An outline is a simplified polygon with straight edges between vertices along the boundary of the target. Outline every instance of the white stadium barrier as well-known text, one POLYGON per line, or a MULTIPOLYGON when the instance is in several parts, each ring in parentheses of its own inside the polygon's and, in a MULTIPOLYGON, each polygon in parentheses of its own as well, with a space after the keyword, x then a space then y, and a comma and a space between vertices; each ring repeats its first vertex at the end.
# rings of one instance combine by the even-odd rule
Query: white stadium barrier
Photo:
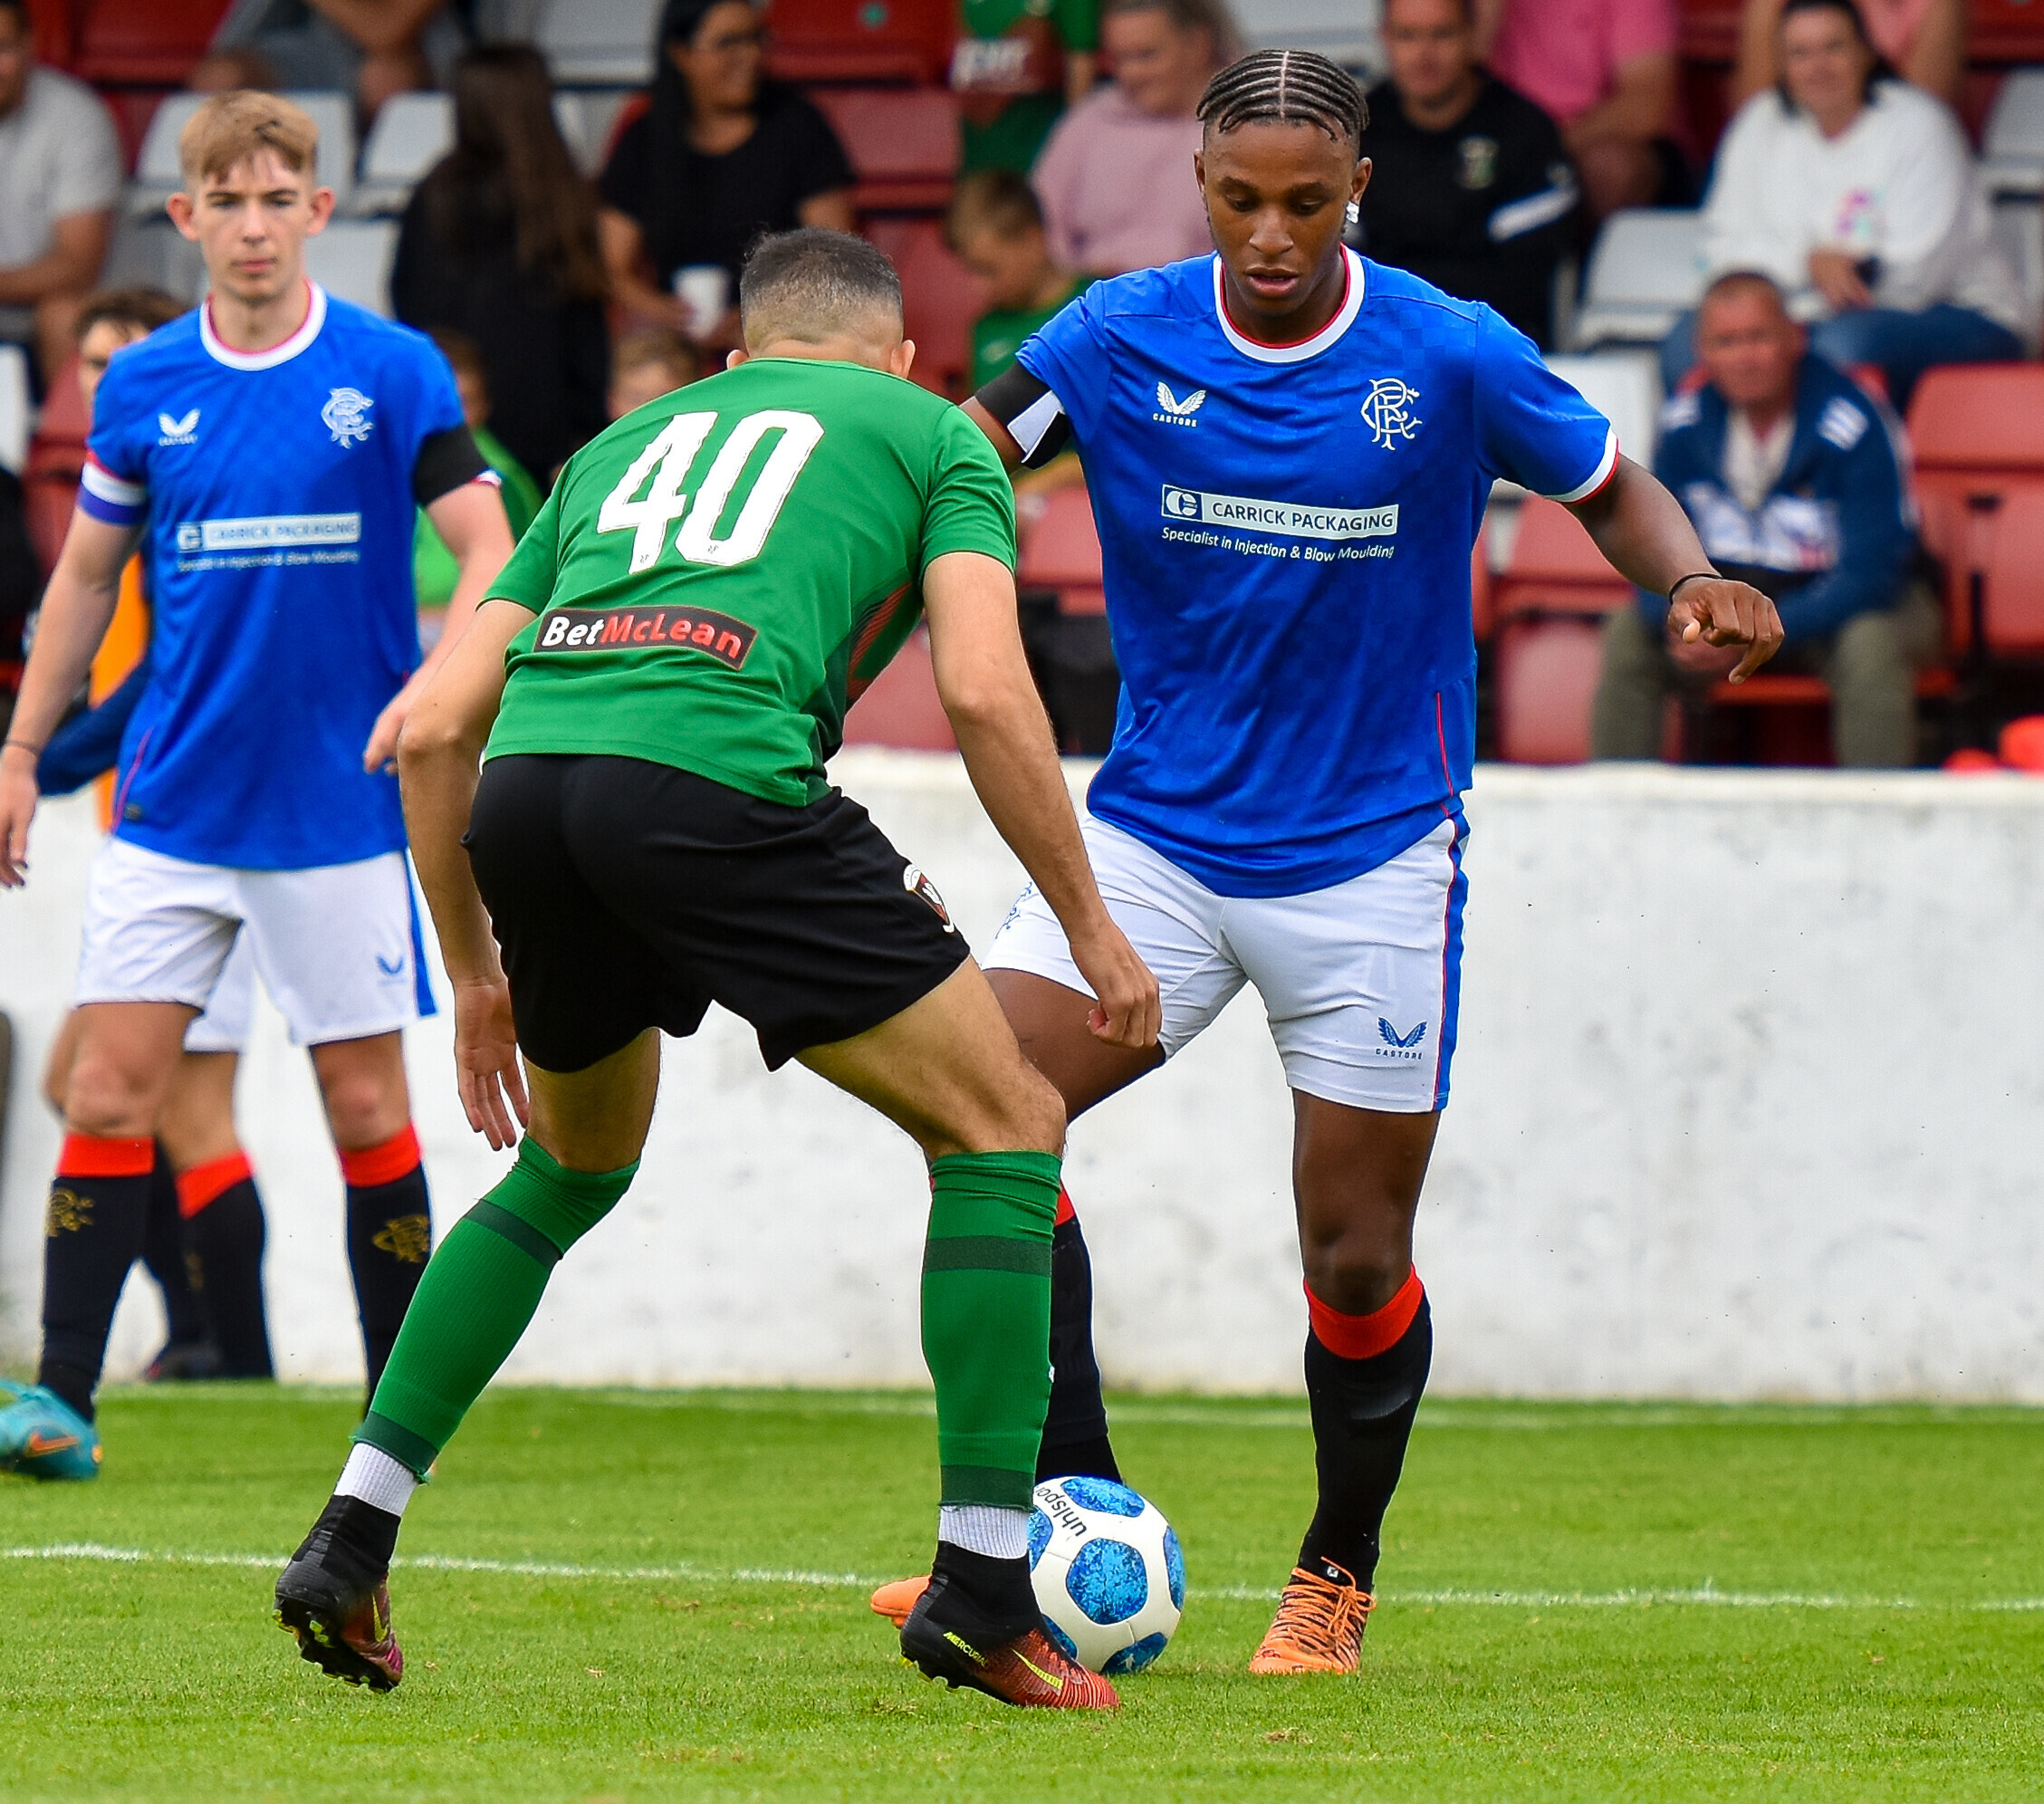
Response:
MULTIPOLYGON (((1470 799, 1472 879, 1461 1053, 1419 1226, 1419 1262, 1436 1309, 1436 1390, 1542 1396, 2044 1398, 2044 784, 2023 779, 1485 767, 1470 799)), ((641 1179, 614 1215, 563 1263, 509 1377, 564 1382, 915 1384, 923 1176, 908 1141, 798 1068, 768 1079, 742 1025, 716 1012, 694 1041, 668 1044, 663 1097, 641 1179)), ((1074 1128, 1070 1175, 1095 1254, 1101 1361, 1115 1383, 1234 1391, 1296 1390, 1304 1320, 1286 1184, 1289 1113, 1278 1063, 1248 995, 1204 1041, 1074 1128)), ((66 1002, 92 824, 89 801, 69 801, 38 821, 32 888, 0 898, 0 1001, 17 1028, 12 1120, 0 1184, 0 1352, 20 1359, 34 1343, 43 1195, 58 1138, 33 1084, 66 1002)), ((341 1241, 341 1188, 306 1066, 265 1004, 242 1081, 240 1115, 270 1212, 269 1307, 283 1373, 293 1378, 352 1379, 360 1369, 341 1241)), ((939 884, 976 944, 1001 921, 1018 880, 952 758, 864 751, 842 757, 836 774, 939 884)), ((468 1133, 453 1098, 444 1015, 411 1036, 416 1106, 442 1231, 505 1166, 468 1133)), ((117 1324, 113 1371, 132 1375, 158 1331, 152 1288, 138 1271, 117 1324)))

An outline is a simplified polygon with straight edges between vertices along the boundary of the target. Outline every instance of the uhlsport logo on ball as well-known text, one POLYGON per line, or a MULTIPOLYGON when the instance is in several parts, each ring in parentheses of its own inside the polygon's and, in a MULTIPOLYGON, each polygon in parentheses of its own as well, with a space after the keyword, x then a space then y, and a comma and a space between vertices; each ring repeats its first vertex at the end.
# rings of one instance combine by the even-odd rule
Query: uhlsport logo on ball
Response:
POLYGON ((1124 1484, 1092 1476, 1044 1480, 1035 1487, 1028 1551, 1037 1598, 1051 1635, 1070 1655, 1094 1671, 1117 1675, 1143 1670, 1163 1653, 1182 1616, 1185 1571, 1176 1535, 1157 1508, 1124 1484))

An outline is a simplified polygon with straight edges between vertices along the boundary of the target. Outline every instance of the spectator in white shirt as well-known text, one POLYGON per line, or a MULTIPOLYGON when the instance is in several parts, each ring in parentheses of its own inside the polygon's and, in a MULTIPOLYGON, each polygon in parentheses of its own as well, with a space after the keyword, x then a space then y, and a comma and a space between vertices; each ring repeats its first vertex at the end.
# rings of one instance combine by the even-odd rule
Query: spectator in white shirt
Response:
POLYGON ((34 65, 26 0, 0 0, 0 338, 34 346, 46 383, 72 353, 77 303, 98 283, 124 177, 124 160, 111 119, 91 90, 68 75, 34 65))
MULTIPOLYGON (((1935 364, 2009 360, 2021 357, 2022 304, 2016 280, 1992 241, 1990 213, 1962 127, 1943 103, 1895 78, 1872 45, 1853 0, 1783 0, 1780 23, 1781 87, 1750 99, 1726 131, 1705 208, 1709 270, 1763 270, 1783 288, 1792 317, 1809 325, 1811 348, 1838 364, 1878 366, 1897 411, 1905 410, 1919 376, 1935 364)), ((1680 322, 1663 349, 1664 372, 1675 388, 1694 360, 1694 315, 1680 322)))

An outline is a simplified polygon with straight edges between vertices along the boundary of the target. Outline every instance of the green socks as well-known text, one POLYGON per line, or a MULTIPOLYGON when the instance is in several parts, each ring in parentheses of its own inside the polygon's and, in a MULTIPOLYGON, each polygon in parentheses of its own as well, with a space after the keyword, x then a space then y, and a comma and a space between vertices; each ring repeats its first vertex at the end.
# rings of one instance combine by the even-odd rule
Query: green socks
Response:
MULTIPOLYGON (((1061 1160, 1051 1154, 1012 1152, 948 1156, 934 1161, 931 1212, 922 1283, 923 1348, 936 1389, 943 1502, 1028 1509, 1051 1387, 1049 1344, 1051 1243, 1061 1160)), ((354 1436, 423 1475, 530 1324, 554 1264, 625 1194, 638 1166, 600 1175, 565 1171, 528 1136, 510 1173, 448 1233, 423 1274, 368 1415, 354 1436)))
POLYGON ((936 1387, 943 1502, 1029 1509, 1051 1386, 1049 1354, 1051 1247, 1061 1160, 1050 1153, 1008 1152, 949 1156, 932 1162, 933 1195, 921 1292, 923 1350, 936 1387))
POLYGON ((562 1169, 529 1135, 520 1144, 517 1161, 507 1175, 448 1233, 425 1269, 367 1415, 352 1438, 380 1449, 423 1477, 478 1395, 510 1355, 536 1310, 552 1267, 575 1242, 609 1211, 629 1187, 638 1165, 600 1175, 562 1169))

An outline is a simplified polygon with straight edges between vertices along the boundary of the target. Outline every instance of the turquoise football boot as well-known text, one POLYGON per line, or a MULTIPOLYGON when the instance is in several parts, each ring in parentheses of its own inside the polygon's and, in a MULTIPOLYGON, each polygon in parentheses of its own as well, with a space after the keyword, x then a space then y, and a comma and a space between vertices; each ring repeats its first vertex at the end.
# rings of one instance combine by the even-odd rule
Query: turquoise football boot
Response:
POLYGON ((81 1481, 97 1478, 103 1453, 96 1429, 53 1391, 38 1386, 21 1389, 9 1386, 16 1394, 0 1410, 0 1470, 40 1479, 81 1481))

